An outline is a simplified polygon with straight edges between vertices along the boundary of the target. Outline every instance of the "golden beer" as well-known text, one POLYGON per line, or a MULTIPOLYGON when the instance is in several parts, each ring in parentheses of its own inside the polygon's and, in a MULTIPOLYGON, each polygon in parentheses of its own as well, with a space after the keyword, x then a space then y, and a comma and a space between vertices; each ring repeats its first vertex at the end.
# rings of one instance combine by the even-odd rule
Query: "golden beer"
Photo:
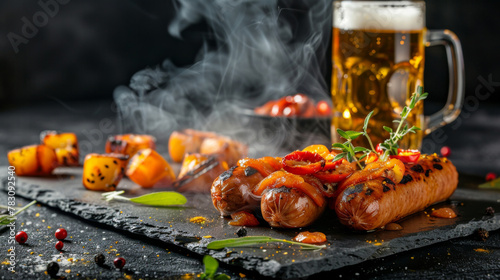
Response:
MULTIPOLYGON (((333 105, 332 130, 332 142, 343 142, 336 132, 337 128, 347 130, 362 131, 365 117, 373 110, 368 129, 372 142, 376 145, 389 137, 389 133, 384 130, 383 125, 394 129, 398 126, 393 120, 399 120, 403 107, 409 104, 412 94, 419 86, 423 86, 424 60, 424 47, 440 45, 445 47, 448 58, 450 88, 448 94, 448 99, 443 109, 430 116, 424 116, 421 102, 412 110, 407 120, 409 126, 419 126, 422 130, 404 137, 399 143, 401 148, 420 148, 423 136, 456 119, 460 113, 464 98, 464 72, 463 57, 460 42, 455 34, 449 30, 426 30, 425 25, 425 1, 336 1, 333 3, 332 86, 331 90, 333 105)), ((355 144, 368 147, 368 141, 360 136, 355 144)))
MULTIPOLYGON (((398 124, 392 121, 400 119, 400 113, 404 106, 408 105, 412 94, 416 89, 418 85, 423 86, 424 56, 424 44, 425 28, 413 30, 394 30, 344 29, 333 26, 333 35, 332 57, 333 61, 331 94, 333 102, 332 135, 332 142, 343 142, 335 129, 362 131, 364 120, 370 111, 374 111, 368 127, 370 137, 375 146, 389 137, 389 133, 384 130, 383 126, 391 127, 395 130, 398 124)), ((407 120, 410 126, 414 125, 423 128, 424 123, 423 104, 419 103, 412 111, 407 120)), ((408 135, 400 141, 400 147, 416 149, 420 147, 423 134, 422 130, 415 134, 408 135)), ((365 138, 359 137, 356 144, 368 147, 368 143, 365 138)))

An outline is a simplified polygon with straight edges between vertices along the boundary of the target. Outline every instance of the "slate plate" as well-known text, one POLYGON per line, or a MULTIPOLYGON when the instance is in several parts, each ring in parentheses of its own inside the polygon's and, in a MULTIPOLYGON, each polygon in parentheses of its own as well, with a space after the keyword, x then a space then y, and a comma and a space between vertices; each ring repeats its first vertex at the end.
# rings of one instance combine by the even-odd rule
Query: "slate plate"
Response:
MULTIPOLYGON (((81 185, 81 168, 58 168, 55 176, 42 178, 18 177, 16 183, 16 194, 82 217, 86 219, 157 239, 180 246, 199 254, 210 254, 222 261, 235 266, 236 270, 242 269, 254 271, 262 275, 280 278, 291 278, 302 277, 347 266, 447 240, 472 234, 477 229, 495 230, 500 228, 500 215, 485 216, 485 208, 491 206, 500 210, 500 192, 479 190, 475 189, 480 180, 475 177, 461 176, 459 188, 449 201, 433 206, 433 208, 445 206, 454 208, 460 217, 453 219, 437 219, 428 217, 424 212, 417 213, 399 222, 405 230, 399 231, 376 231, 368 233, 353 233, 342 227, 336 220, 332 212, 326 212, 319 222, 306 229, 312 231, 321 231, 327 235, 328 245, 326 249, 314 251, 306 251, 285 245, 271 244, 262 248, 236 248, 218 251, 208 251, 205 244, 213 240, 234 237, 237 228, 227 225, 227 220, 220 218, 212 205, 208 194, 187 195, 188 203, 185 207, 169 208, 146 207, 124 202, 106 202, 100 199, 102 193, 88 191, 81 185), (190 222, 190 217, 202 216, 208 219, 204 224, 190 222)), ((248 235, 265 235, 277 238, 292 239, 300 230, 276 230, 263 226, 248 229, 248 235)), ((151 191, 142 189, 133 183, 125 179, 119 185, 130 197, 151 191)), ((1 174, 3 190, 7 187, 5 174, 1 174)), ((0 170, 8 170, 4 167, 0 170)))

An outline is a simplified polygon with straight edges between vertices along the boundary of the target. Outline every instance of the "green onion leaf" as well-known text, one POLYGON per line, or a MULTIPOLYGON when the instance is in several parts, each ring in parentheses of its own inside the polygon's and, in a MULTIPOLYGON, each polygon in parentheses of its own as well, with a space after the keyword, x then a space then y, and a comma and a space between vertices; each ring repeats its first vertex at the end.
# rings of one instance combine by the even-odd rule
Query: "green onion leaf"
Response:
POLYGON ((159 192, 151 193, 137 197, 132 198, 128 198, 120 195, 125 191, 115 191, 111 192, 107 192, 102 194, 103 198, 108 201, 114 200, 125 201, 129 201, 134 202, 140 204, 152 206, 169 206, 182 205, 186 203, 187 201, 186 197, 179 193, 170 191, 166 192, 159 192))
POLYGON ((272 243, 279 242, 292 244, 296 245, 300 245, 304 249, 321 249, 327 247, 324 245, 316 245, 280 239, 264 236, 246 236, 248 237, 235 238, 213 241, 207 244, 207 249, 216 250, 225 248, 240 247, 248 247, 259 244, 266 243, 272 243))
POLYGON ((149 205, 154 206, 162 206, 181 205, 185 204, 187 201, 186 197, 179 193, 175 192, 157 192, 155 193, 151 193, 130 199, 130 201, 141 204, 149 205))
POLYGON ((498 178, 493 180, 482 184, 478 186, 481 189, 500 189, 500 178, 498 178))

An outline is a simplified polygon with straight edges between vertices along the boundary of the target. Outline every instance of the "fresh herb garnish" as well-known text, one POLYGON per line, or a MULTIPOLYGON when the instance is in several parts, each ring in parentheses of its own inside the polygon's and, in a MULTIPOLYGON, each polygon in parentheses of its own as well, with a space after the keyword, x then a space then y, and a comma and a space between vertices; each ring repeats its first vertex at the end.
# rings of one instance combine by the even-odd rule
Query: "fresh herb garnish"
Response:
POLYGON ((396 120, 392 121, 399 124, 395 132, 391 128, 384 126, 383 128, 390 133, 390 138, 385 140, 380 146, 384 152, 382 156, 381 155, 381 160, 387 160, 389 155, 397 155, 399 146, 398 147, 397 142, 403 138, 406 134, 411 133, 416 133, 417 130, 420 130, 420 128, 415 126, 408 128, 408 124, 404 124, 411 111, 419 101, 426 99, 429 93, 423 93, 423 88, 418 85, 417 90, 412 96, 409 106, 405 106, 400 115, 402 120, 396 120))
POLYGON ((128 198, 120 195, 125 191, 115 191, 111 192, 107 192, 102 194, 103 198, 107 201, 115 200, 124 201, 129 201, 145 205, 154 206, 165 206, 182 205, 186 203, 187 201, 186 197, 179 193, 175 192, 159 192, 151 193, 144 195, 132 198, 128 198))
POLYGON ((499 178, 492 180, 485 183, 479 185, 478 187, 481 189, 500 189, 500 178, 499 178))
MULTIPOLYGON (((363 169, 359 161, 371 153, 377 154, 367 131, 369 121, 374 111, 371 111, 364 120, 363 130, 362 132, 352 131, 344 131, 338 127, 337 133, 347 141, 343 143, 334 143, 331 148, 342 151, 334 158, 334 161, 344 158, 350 162, 356 162, 361 169, 363 169), (369 141, 370 149, 363 147, 354 147, 352 143, 353 140, 360 136, 364 136, 369 141), (355 155, 361 153, 359 157, 355 155)), ((391 127, 383 126, 383 129, 390 133, 390 137, 380 144, 381 149, 385 152, 379 157, 383 161, 387 160, 390 155, 397 155, 399 147, 397 143, 399 141, 406 135, 409 133, 416 133, 416 131, 421 129, 413 125, 410 129, 407 123, 405 123, 411 111, 415 107, 418 102, 427 98, 428 93, 423 93, 423 88, 419 85, 416 92, 412 94, 411 100, 409 106, 405 106, 400 114, 401 120, 394 120, 393 122, 399 124, 395 132, 391 127)))
POLYGON ((343 143, 335 143, 331 146, 335 149, 341 150, 342 152, 335 156, 333 162, 342 158, 346 158, 350 162, 356 161, 359 167, 362 169, 362 165, 358 162, 365 157, 373 150, 374 151, 375 149, 369 136, 367 131, 369 120, 374 111, 371 111, 365 119, 363 127, 363 132, 349 131, 344 131, 338 127, 337 133, 347 141, 343 143), (366 137, 368 140, 372 150, 362 147, 353 147, 352 141, 362 135, 366 137), (362 155, 358 158, 356 157, 356 153, 360 153, 361 151, 362 155))
POLYGON ((225 280, 232 279, 227 275, 222 273, 218 274, 216 274, 217 270, 218 270, 219 264, 217 260, 212 257, 208 255, 205 255, 203 259, 204 267, 205 271, 199 277, 203 280, 225 280))
POLYGON ((9 213, 0 215, 0 226, 7 225, 16 220, 16 216, 31 206, 36 203, 36 199, 14 213, 13 211, 16 210, 11 207, 5 207, 8 209, 9 213))
POLYGON ((210 242, 207 246, 207 249, 219 250, 228 247, 245 247, 258 244, 265 243, 279 242, 283 243, 287 243, 300 246, 304 249, 314 250, 317 249, 321 249, 327 247, 324 245, 316 245, 280 239, 264 236, 247 236, 247 237, 224 239, 210 242))

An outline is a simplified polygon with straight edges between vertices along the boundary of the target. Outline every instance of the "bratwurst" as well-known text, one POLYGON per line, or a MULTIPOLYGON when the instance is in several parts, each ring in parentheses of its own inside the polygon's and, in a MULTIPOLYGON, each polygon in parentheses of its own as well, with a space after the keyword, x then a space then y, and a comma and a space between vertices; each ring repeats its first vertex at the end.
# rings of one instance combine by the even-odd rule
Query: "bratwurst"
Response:
POLYGON ((355 230, 370 230, 382 227, 387 224, 422 210, 435 203, 448 199, 456 189, 458 182, 458 174, 454 165, 446 158, 441 158, 435 155, 422 155, 417 163, 405 163, 405 172, 401 181, 397 183, 387 178, 381 177, 355 183, 345 188, 336 199, 335 208, 337 216, 341 223, 355 230))
POLYGON ((211 196, 213 204, 222 216, 228 216, 241 211, 253 211, 259 208, 261 199, 261 195, 254 195, 254 189, 264 178, 280 168, 279 159, 271 157, 264 157, 257 159, 244 158, 238 161, 238 165, 231 168, 217 177, 214 181, 211 187, 211 196))
POLYGON ((260 205, 263 217, 272 227, 285 228, 298 228, 307 226, 313 223, 322 214, 326 207, 326 197, 322 194, 320 188, 323 186, 319 180, 311 176, 294 174, 284 171, 276 171, 265 178, 257 185, 254 193, 260 194, 263 193, 260 205))

